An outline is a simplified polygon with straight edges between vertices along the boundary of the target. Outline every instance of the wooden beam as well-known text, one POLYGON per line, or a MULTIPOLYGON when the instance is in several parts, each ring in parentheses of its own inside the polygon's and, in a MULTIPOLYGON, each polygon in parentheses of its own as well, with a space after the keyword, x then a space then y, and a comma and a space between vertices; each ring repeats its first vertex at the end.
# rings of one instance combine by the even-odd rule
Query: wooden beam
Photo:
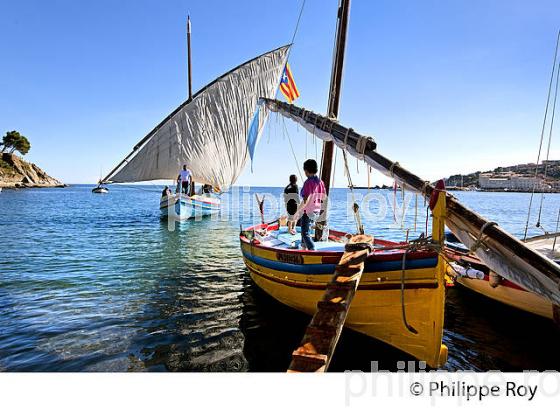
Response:
MULTIPOLYGON (((335 50, 333 58, 333 64, 331 74, 327 112, 328 117, 334 119, 338 118, 342 83, 344 61, 350 5, 350 0, 340 0, 338 9, 335 50)), ((330 141, 323 142, 323 151, 320 177, 324 182, 327 194, 329 193, 330 187, 334 149, 334 144, 330 141)))
POLYGON ((350 239, 330 281, 327 285, 324 295, 317 305, 317 310, 308 327, 300 345, 292 354, 292 360, 287 372, 325 372, 329 365, 344 325, 350 306, 358 287, 364 268, 364 263, 372 248, 373 242, 373 237, 366 235, 355 235, 350 239))
POLYGON ((188 54, 187 58, 188 62, 188 101, 192 101, 192 71, 191 48, 191 29, 190 16, 188 16, 187 21, 187 54, 188 54))

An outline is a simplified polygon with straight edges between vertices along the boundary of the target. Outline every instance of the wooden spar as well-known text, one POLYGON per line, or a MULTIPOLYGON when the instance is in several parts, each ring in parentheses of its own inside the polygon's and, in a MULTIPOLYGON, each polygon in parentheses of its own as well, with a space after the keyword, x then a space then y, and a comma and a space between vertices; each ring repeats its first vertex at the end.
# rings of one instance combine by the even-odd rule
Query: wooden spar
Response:
MULTIPOLYGON (((187 57, 188 63, 188 98, 187 102, 192 100, 192 71, 191 48, 191 30, 190 15, 188 15, 187 20, 187 49, 188 59, 187 57)), ((194 180, 191 179, 190 186, 190 195, 195 195, 195 185, 194 180)))
MULTIPOLYGON (((497 225, 491 225, 488 220, 460 203, 452 196, 447 194, 447 205, 448 221, 459 220, 468 225, 471 231, 479 235, 483 227, 485 239, 492 240, 494 244, 501 247, 502 253, 505 257, 516 257, 554 283, 555 289, 529 288, 557 304, 560 299, 560 267, 549 259, 531 249, 497 225)), ((289 105, 277 100, 263 99, 269 109, 280 112, 289 117, 296 118, 312 125, 317 129, 329 134, 335 139, 342 143, 346 140, 347 146, 355 150, 360 139, 366 137, 328 118, 293 105, 289 105)), ((431 185, 406 169, 375 151, 377 145, 372 140, 368 140, 365 147, 364 155, 369 158, 381 168, 405 183, 411 188, 423 194, 426 198, 430 197, 434 189, 431 185)), ((526 278, 529 283, 532 278, 526 278)), ((480 257, 487 263, 484 257, 480 257)), ((542 282, 538 282, 543 286, 542 282)))
POLYGON ((188 16, 187 19, 187 38, 188 70, 188 101, 192 100, 192 71, 191 48, 191 29, 190 16, 188 16))
POLYGON ((347 316, 350 305, 357 290, 364 268, 364 264, 373 244, 373 237, 366 235, 356 235, 349 240, 349 244, 338 264, 321 300, 317 305, 317 309, 308 327, 300 345, 292 354, 292 360, 287 372, 325 372, 328 368, 347 316))
MULTIPOLYGON (((334 53, 328 104, 327 117, 334 119, 338 118, 344 60, 350 4, 350 0, 340 0, 337 18, 336 44, 334 53)), ((334 143, 326 140, 323 144, 323 149, 321 169, 321 178, 325 185, 327 196, 329 192, 332 170, 332 166, 334 150, 334 143)))

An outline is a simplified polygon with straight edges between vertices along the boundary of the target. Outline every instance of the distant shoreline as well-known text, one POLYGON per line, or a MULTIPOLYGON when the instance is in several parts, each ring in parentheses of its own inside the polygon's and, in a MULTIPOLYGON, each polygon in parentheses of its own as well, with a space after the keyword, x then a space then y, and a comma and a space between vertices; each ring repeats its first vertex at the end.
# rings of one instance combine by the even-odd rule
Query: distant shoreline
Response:
POLYGON ((67 185, 49 175, 35 164, 28 162, 19 157, 13 153, 2 153, 0 157, 0 188, 5 189, 44 188, 61 188, 67 185))
POLYGON ((41 188, 65 188, 69 186, 66 184, 34 184, 14 183, 10 183, 0 182, 0 188, 8 190, 13 189, 18 189, 41 188))

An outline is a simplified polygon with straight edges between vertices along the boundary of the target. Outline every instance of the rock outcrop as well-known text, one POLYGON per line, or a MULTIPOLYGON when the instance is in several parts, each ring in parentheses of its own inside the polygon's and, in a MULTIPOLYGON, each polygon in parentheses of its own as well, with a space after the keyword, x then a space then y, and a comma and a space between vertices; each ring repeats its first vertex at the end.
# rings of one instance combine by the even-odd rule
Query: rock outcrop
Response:
POLYGON ((44 171, 34 164, 25 161, 16 155, 9 153, 2 153, 0 160, 0 187, 7 188, 40 187, 64 187, 65 185, 61 182, 45 173, 44 171))

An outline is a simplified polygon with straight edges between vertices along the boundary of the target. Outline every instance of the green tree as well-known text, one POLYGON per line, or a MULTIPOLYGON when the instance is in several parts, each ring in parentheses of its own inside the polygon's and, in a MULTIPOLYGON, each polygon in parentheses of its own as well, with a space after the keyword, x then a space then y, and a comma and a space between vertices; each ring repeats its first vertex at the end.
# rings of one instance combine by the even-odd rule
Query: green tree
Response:
POLYGON ((29 151, 31 147, 29 140, 18 132, 16 131, 9 131, 4 136, 0 145, 2 149, 2 153, 8 150, 11 154, 15 151, 19 151, 22 155, 26 155, 29 151))
POLYGON ((5 134, 5 135, 2 140, 2 152, 5 152, 6 150, 13 149, 17 141, 21 140, 21 135, 19 132, 15 131, 10 131, 5 134))
POLYGON ((31 147, 29 140, 24 136, 20 136, 20 139, 17 141, 12 149, 12 151, 16 150, 22 154, 22 155, 26 155, 29 151, 31 147))

